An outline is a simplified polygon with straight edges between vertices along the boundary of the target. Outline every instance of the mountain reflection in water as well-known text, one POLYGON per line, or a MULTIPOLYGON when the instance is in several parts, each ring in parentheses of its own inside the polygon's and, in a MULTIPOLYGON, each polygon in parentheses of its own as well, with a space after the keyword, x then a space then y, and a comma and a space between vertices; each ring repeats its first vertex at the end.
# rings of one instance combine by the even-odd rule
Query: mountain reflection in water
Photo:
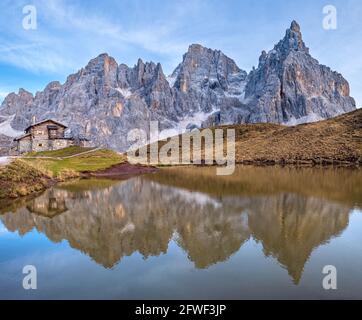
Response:
POLYGON ((198 269, 204 269, 227 260, 234 254, 251 238, 262 244, 264 255, 273 257, 286 269, 295 283, 299 283, 306 263, 314 250, 342 233, 348 225, 351 211, 355 208, 361 208, 362 174, 360 170, 340 169, 296 169, 272 167, 266 168, 244 167, 240 166, 232 177, 216 177, 214 168, 174 168, 164 169, 155 174, 135 178, 125 181, 87 180, 63 184, 48 190, 38 197, 1 210, 0 220, 9 231, 18 231, 22 236, 35 228, 54 242, 68 241, 71 247, 87 254, 96 262, 106 268, 112 268, 126 256, 139 252, 146 258, 167 253, 170 241, 175 240, 198 269))

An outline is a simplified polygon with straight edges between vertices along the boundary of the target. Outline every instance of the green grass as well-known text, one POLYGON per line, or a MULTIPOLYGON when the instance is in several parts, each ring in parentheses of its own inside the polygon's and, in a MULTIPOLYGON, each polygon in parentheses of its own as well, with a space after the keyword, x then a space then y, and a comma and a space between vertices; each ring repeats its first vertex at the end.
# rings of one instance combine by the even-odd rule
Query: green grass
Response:
MULTIPOLYGON (((34 167, 44 172, 48 172, 48 174, 54 177, 71 176, 75 176, 82 172, 92 172, 100 170, 106 169, 114 165, 121 163, 125 161, 125 157, 120 155, 113 151, 103 149, 105 150, 97 150, 93 152, 86 154, 66 159, 22 159, 34 167)), ((70 153, 64 150, 63 154, 70 153)))
POLYGON ((26 155, 26 156, 35 157, 52 157, 59 158, 72 156, 95 149, 96 148, 88 148, 76 146, 72 146, 70 147, 58 150, 51 151, 35 152, 31 152, 26 155))
MULTIPOLYGON (((86 152, 85 148, 72 148, 63 149, 58 152, 47 152, 46 156, 50 155, 56 157, 53 159, 35 158, 24 158, 20 160, 15 160, 8 165, 0 168, 0 199, 11 199, 32 194, 43 190, 57 181, 65 181, 71 178, 79 177, 81 172, 89 172, 106 169, 112 166, 126 161, 126 157, 110 150, 96 150, 93 152, 65 159, 57 159, 60 155, 67 156, 81 152, 86 152)), ((98 182, 98 184, 106 185, 105 181, 98 182)))

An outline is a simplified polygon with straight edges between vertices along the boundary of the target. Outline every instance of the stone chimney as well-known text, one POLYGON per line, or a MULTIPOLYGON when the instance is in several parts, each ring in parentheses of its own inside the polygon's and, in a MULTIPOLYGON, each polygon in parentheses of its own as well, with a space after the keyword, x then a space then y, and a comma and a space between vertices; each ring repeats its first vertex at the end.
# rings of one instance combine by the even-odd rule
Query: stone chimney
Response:
POLYGON ((33 126, 36 122, 36 116, 34 115, 33 114, 31 123, 33 126))

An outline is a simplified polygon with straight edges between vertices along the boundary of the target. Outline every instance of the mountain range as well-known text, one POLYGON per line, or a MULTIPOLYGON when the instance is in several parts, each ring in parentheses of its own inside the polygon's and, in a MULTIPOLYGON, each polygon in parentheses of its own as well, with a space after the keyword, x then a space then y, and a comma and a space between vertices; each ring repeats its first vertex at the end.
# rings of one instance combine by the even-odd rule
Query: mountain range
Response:
POLYGON ((251 123, 270 123, 294 125, 331 118, 357 109, 355 101, 350 95, 349 85, 342 75, 321 64, 311 56, 303 40, 301 30, 297 22, 293 21, 282 40, 277 43, 271 51, 261 53, 258 67, 249 72, 240 69, 233 60, 220 51, 206 48, 198 44, 191 45, 174 72, 168 77, 164 74, 161 64, 139 60, 134 67, 121 64, 107 54, 101 54, 76 73, 69 76, 64 84, 55 81, 48 84, 44 90, 34 95, 21 88, 18 93, 11 93, 4 100, 0 108, 0 146, 3 153, 8 149, 13 138, 21 133, 31 122, 34 115, 38 121, 49 118, 65 123, 74 137, 86 135, 96 145, 123 151, 128 148, 127 135, 130 130, 137 128, 148 130, 150 121, 159 121, 160 130, 164 130, 162 137, 175 135, 196 128, 203 128, 217 125, 251 123))

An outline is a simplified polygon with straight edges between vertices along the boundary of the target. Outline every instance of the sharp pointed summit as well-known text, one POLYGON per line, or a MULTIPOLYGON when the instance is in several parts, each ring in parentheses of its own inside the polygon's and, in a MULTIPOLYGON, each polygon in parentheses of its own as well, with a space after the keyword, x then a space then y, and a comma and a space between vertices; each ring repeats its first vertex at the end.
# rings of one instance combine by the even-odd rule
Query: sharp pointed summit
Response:
POLYGON ((246 86, 244 102, 247 106, 235 111, 227 120, 235 122, 238 118, 243 122, 267 122, 287 124, 296 124, 321 120, 339 115, 356 109, 355 101, 350 96, 349 84, 341 75, 322 65, 309 54, 309 50, 303 42, 299 24, 293 21, 284 38, 275 45, 273 49, 267 53, 263 52, 259 60, 259 67, 250 73, 246 86))
POLYGON ((274 50, 278 51, 279 54, 284 57, 288 55, 290 51, 301 51, 309 54, 309 50, 306 46, 303 40, 300 25, 295 21, 294 20, 291 24, 290 28, 286 30, 286 32, 285 36, 274 48, 274 50))
POLYGON ((301 33, 300 32, 300 26, 297 21, 293 20, 291 24, 290 29, 292 31, 301 33))

